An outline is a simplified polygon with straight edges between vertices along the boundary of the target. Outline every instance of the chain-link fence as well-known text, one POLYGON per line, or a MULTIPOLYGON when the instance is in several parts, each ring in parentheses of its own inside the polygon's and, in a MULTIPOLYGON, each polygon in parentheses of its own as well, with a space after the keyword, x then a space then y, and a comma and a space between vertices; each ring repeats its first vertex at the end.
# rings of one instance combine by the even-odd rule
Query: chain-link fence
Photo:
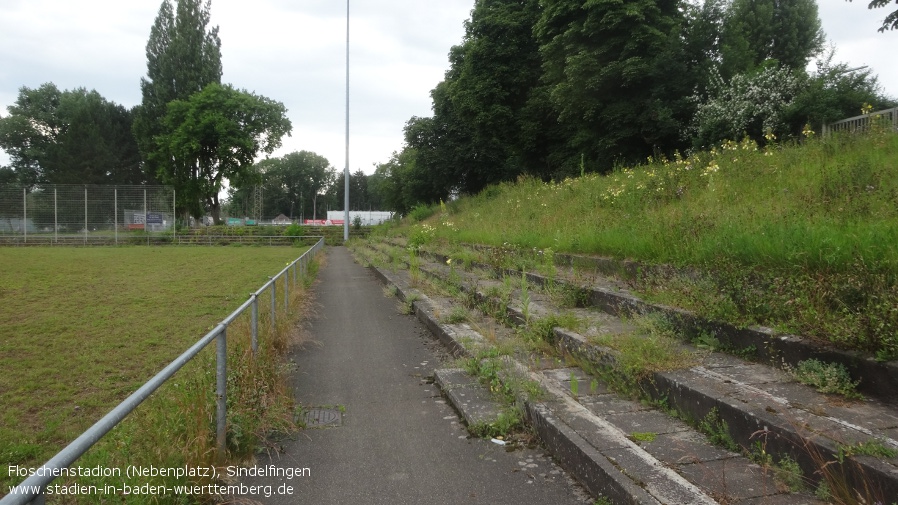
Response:
POLYGON ((0 185, 0 241, 11 242, 77 243, 98 242, 118 243, 122 241, 132 241, 136 238, 165 235, 175 236, 175 194, 173 188, 162 186, 102 186, 80 185, 53 185, 30 188, 14 185, 0 185))

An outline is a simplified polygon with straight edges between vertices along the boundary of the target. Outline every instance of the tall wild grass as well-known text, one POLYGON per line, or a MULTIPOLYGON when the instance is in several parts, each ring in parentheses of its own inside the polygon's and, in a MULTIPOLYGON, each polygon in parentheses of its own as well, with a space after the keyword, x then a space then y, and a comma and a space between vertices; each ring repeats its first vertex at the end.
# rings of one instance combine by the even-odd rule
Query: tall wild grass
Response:
MULTIPOLYGON (((435 240, 501 245, 507 243, 526 248, 610 256, 655 264, 669 264, 703 272, 701 276, 630 279, 634 288, 662 301, 679 304, 709 316, 742 324, 765 324, 892 360, 898 353, 898 134, 881 128, 865 135, 842 135, 819 139, 810 135, 800 143, 778 144, 772 136, 763 147, 752 141, 727 142, 713 149, 671 159, 650 159, 640 166, 621 168, 608 175, 587 174, 579 178, 548 182, 528 178, 488 188, 476 196, 450 202, 439 217, 430 218, 435 240)), ((420 231, 413 228, 407 233, 418 238, 420 231)))

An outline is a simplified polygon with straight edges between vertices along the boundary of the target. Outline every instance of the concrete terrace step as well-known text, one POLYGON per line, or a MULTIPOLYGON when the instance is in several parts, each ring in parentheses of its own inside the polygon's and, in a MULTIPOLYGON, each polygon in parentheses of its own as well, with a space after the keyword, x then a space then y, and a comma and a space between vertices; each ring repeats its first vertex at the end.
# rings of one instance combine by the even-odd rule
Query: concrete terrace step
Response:
POLYGON ((469 427, 494 423, 502 412, 502 407, 492 396, 488 389, 460 368, 445 368, 434 370, 434 381, 440 388, 463 418, 469 427))
MULTIPOLYGON (((777 503, 817 503, 812 497, 780 492, 770 474, 741 456, 712 446, 707 439, 686 424, 636 402, 619 398, 608 390, 600 378, 590 377, 578 368, 570 368, 563 362, 556 362, 561 368, 543 368, 534 372, 516 362, 511 368, 537 382, 548 393, 544 400, 525 403, 529 422, 559 462, 581 482, 594 496, 607 498, 616 503, 777 503), (653 439, 633 440, 633 433, 653 434, 653 439), (579 385, 571 388, 572 379, 579 385)), ((486 345, 485 339, 466 325, 442 325, 434 315, 434 311, 443 312, 447 308, 431 298, 415 294, 414 312, 436 335, 459 354, 471 356, 474 349, 486 345)), ((488 419, 496 413, 498 406, 479 418, 477 412, 491 410, 472 406, 490 402, 489 393, 482 389, 480 393, 472 392, 481 386, 458 370, 435 372, 436 382, 447 385, 446 394, 469 422, 488 419)), ((416 290, 408 287, 407 272, 388 273, 385 269, 375 269, 384 282, 397 286, 397 296, 405 300, 416 290)))
MULTIPOLYGON (((726 422, 730 434, 736 443, 747 449, 752 449, 762 436, 767 453, 790 457, 800 464, 808 477, 818 473, 822 461, 836 461, 860 445, 881 446, 890 451, 898 450, 898 409, 893 405, 873 399, 851 401, 818 393, 812 388, 798 383, 790 376, 777 368, 760 363, 749 362, 723 353, 703 352, 702 365, 679 371, 655 373, 642 384, 643 391, 657 401, 663 401, 681 415, 696 421, 706 418, 713 410, 726 422)), ((870 494, 875 497, 898 496, 898 458, 859 456, 851 459, 851 464, 845 465, 844 478, 858 486, 871 486, 870 494)), ((593 363, 614 362, 614 352, 589 343, 588 339, 571 331, 555 328, 554 333, 560 347, 593 363)), ((507 311, 511 319, 522 322, 526 318, 519 305, 509 304, 507 311)), ((528 311, 531 315, 554 312, 531 301, 528 311)), ((485 296, 482 290, 475 295, 479 298, 485 296)), ((598 319, 607 321, 607 315, 600 315, 598 319)), ((443 269, 437 262, 432 268, 443 269)))
MULTIPOLYGON (((555 254, 556 274, 550 277, 531 271, 525 272, 527 280, 537 286, 563 286, 580 292, 581 296, 587 299, 588 305, 617 316, 654 313, 664 315, 684 336, 692 338, 702 334, 711 334, 718 338, 721 344, 732 347, 754 347, 757 361, 784 363, 794 367, 800 361, 813 358, 829 363, 838 363, 847 368, 853 377, 860 378, 859 391, 870 397, 878 398, 898 406, 898 389, 892 386, 898 382, 898 361, 881 362, 868 356, 824 346, 796 335, 783 334, 766 327, 738 328, 727 323, 707 320, 682 309, 646 302, 631 294, 622 283, 606 276, 622 272, 632 276, 641 269, 659 268, 634 262, 579 255, 555 254)), ((522 272, 474 262, 471 266, 491 271, 497 276, 505 275, 520 276, 522 272)), ((445 263, 449 258, 441 253, 426 253, 438 263, 445 263)), ((469 249, 489 253, 497 248, 470 244, 469 249)), ((404 245, 395 239, 382 243, 388 247, 404 249, 404 245)))
MULTIPOLYGON (((849 400, 819 393, 794 381, 791 376, 774 367, 744 360, 725 354, 694 349, 702 358, 693 366, 679 371, 656 373, 641 384, 645 393, 696 424, 714 411, 725 424, 729 434, 744 450, 764 450, 777 460, 786 456, 798 462, 809 480, 819 480, 821 464, 846 457, 844 465, 822 465, 841 473, 835 477, 858 489, 866 489, 868 496, 884 498, 898 496, 898 461, 894 458, 857 455, 857 448, 879 446, 889 450, 898 449, 898 410, 893 405, 875 400, 849 400)), ((590 343, 589 339, 570 330, 554 328, 555 340, 562 351, 578 357, 599 372, 614 364, 615 352, 590 343)), ((521 323, 559 312, 547 301, 531 294, 525 312, 519 298, 507 304, 508 319, 521 323)), ((588 331, 594 333, 626 331, 627 322, 595 309, 576 309, 578 317, 593 318, 588 331)), ((477 299, 485 300, 490 286, 500 282, 470 273, 453 270, 461 289, 477 299)), ((419 268, 426 275, 445 278, 451 274, 442 257, 430 262, 422 262, 419 268)), ((711 467, 727 474, 734 458, 726 457, 682 469, 708 472, 711 467)), ((616 400, 609 396, 598 401, 586 394, 580 405, 588 410, 600 411, 616 400)), ((631 417, 646 419, 669 415, 630 406, 631 417)), ((703 486, 712 496, 731 486, 723 480, 720 487, 703 486)), ((694 435, 679 435, 687 446, 694 441, 694 435)), ((660 458, 668 466, 676 462, 660 458)), ((674 430, 671 435, 687 432, 674 430)), ((587 391, 581 383, 579 391, 587 391)), ((743 483, 738 489, 747 489, 743 483)))

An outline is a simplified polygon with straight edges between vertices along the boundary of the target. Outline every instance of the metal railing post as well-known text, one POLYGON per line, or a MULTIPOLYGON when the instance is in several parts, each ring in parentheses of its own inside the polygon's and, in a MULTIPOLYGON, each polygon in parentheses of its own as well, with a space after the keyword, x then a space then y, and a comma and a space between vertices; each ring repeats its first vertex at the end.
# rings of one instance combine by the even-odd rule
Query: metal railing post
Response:
POLYGON ((252 300, 251 315, 251 330, 252 334, 251 343, 252 352, 254 357, 256 356, 258 349, 258 297, 254 292, 251 296, 252 300))
POLYGON ((271 307, 271 318, 270 323, 272 332, 274 331, 276 314, 276 279, 271 278, 270 303, 271 307))
POLYGON ((216 433, 217 453, 217 458, 220 462, 224 460, 226 453, 226 437, 227 417, 226 396, 227 374, 227 346, 226 342, 227 334, 227 327, 224 327, 217 337, 217 365, 216 369, 217 383, 216 391, 217 397, 217 429, 216 433))
POLYGON ((24 243, 27 243, 27 192, 26 188, 23 188, 23 215, 22 224, 24 243))
POLYGON ((144 195, 143 216, 143 220, 144 232, 146 236, 146 242, 149 246, 149 231, 147 215, 148 210, 147 207, 147 192, 144 188, 144 195))
POLYGON ((285 315, 289 313, 289 277, 285 271, 283 276, 284 284, 284 303, 285 315))

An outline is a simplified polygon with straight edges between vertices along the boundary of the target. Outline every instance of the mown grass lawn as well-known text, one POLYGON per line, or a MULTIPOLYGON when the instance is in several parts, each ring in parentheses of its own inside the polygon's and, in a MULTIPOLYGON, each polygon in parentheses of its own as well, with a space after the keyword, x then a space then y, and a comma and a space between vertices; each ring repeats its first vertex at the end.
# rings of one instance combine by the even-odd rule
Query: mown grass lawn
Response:
POLYGON ((187 348, 244 301, 247 296, 304 251, 289 247, 156 247, 54 248, 0 248, 0 441, 0 466, 44 459, 70 441, 187 348))

